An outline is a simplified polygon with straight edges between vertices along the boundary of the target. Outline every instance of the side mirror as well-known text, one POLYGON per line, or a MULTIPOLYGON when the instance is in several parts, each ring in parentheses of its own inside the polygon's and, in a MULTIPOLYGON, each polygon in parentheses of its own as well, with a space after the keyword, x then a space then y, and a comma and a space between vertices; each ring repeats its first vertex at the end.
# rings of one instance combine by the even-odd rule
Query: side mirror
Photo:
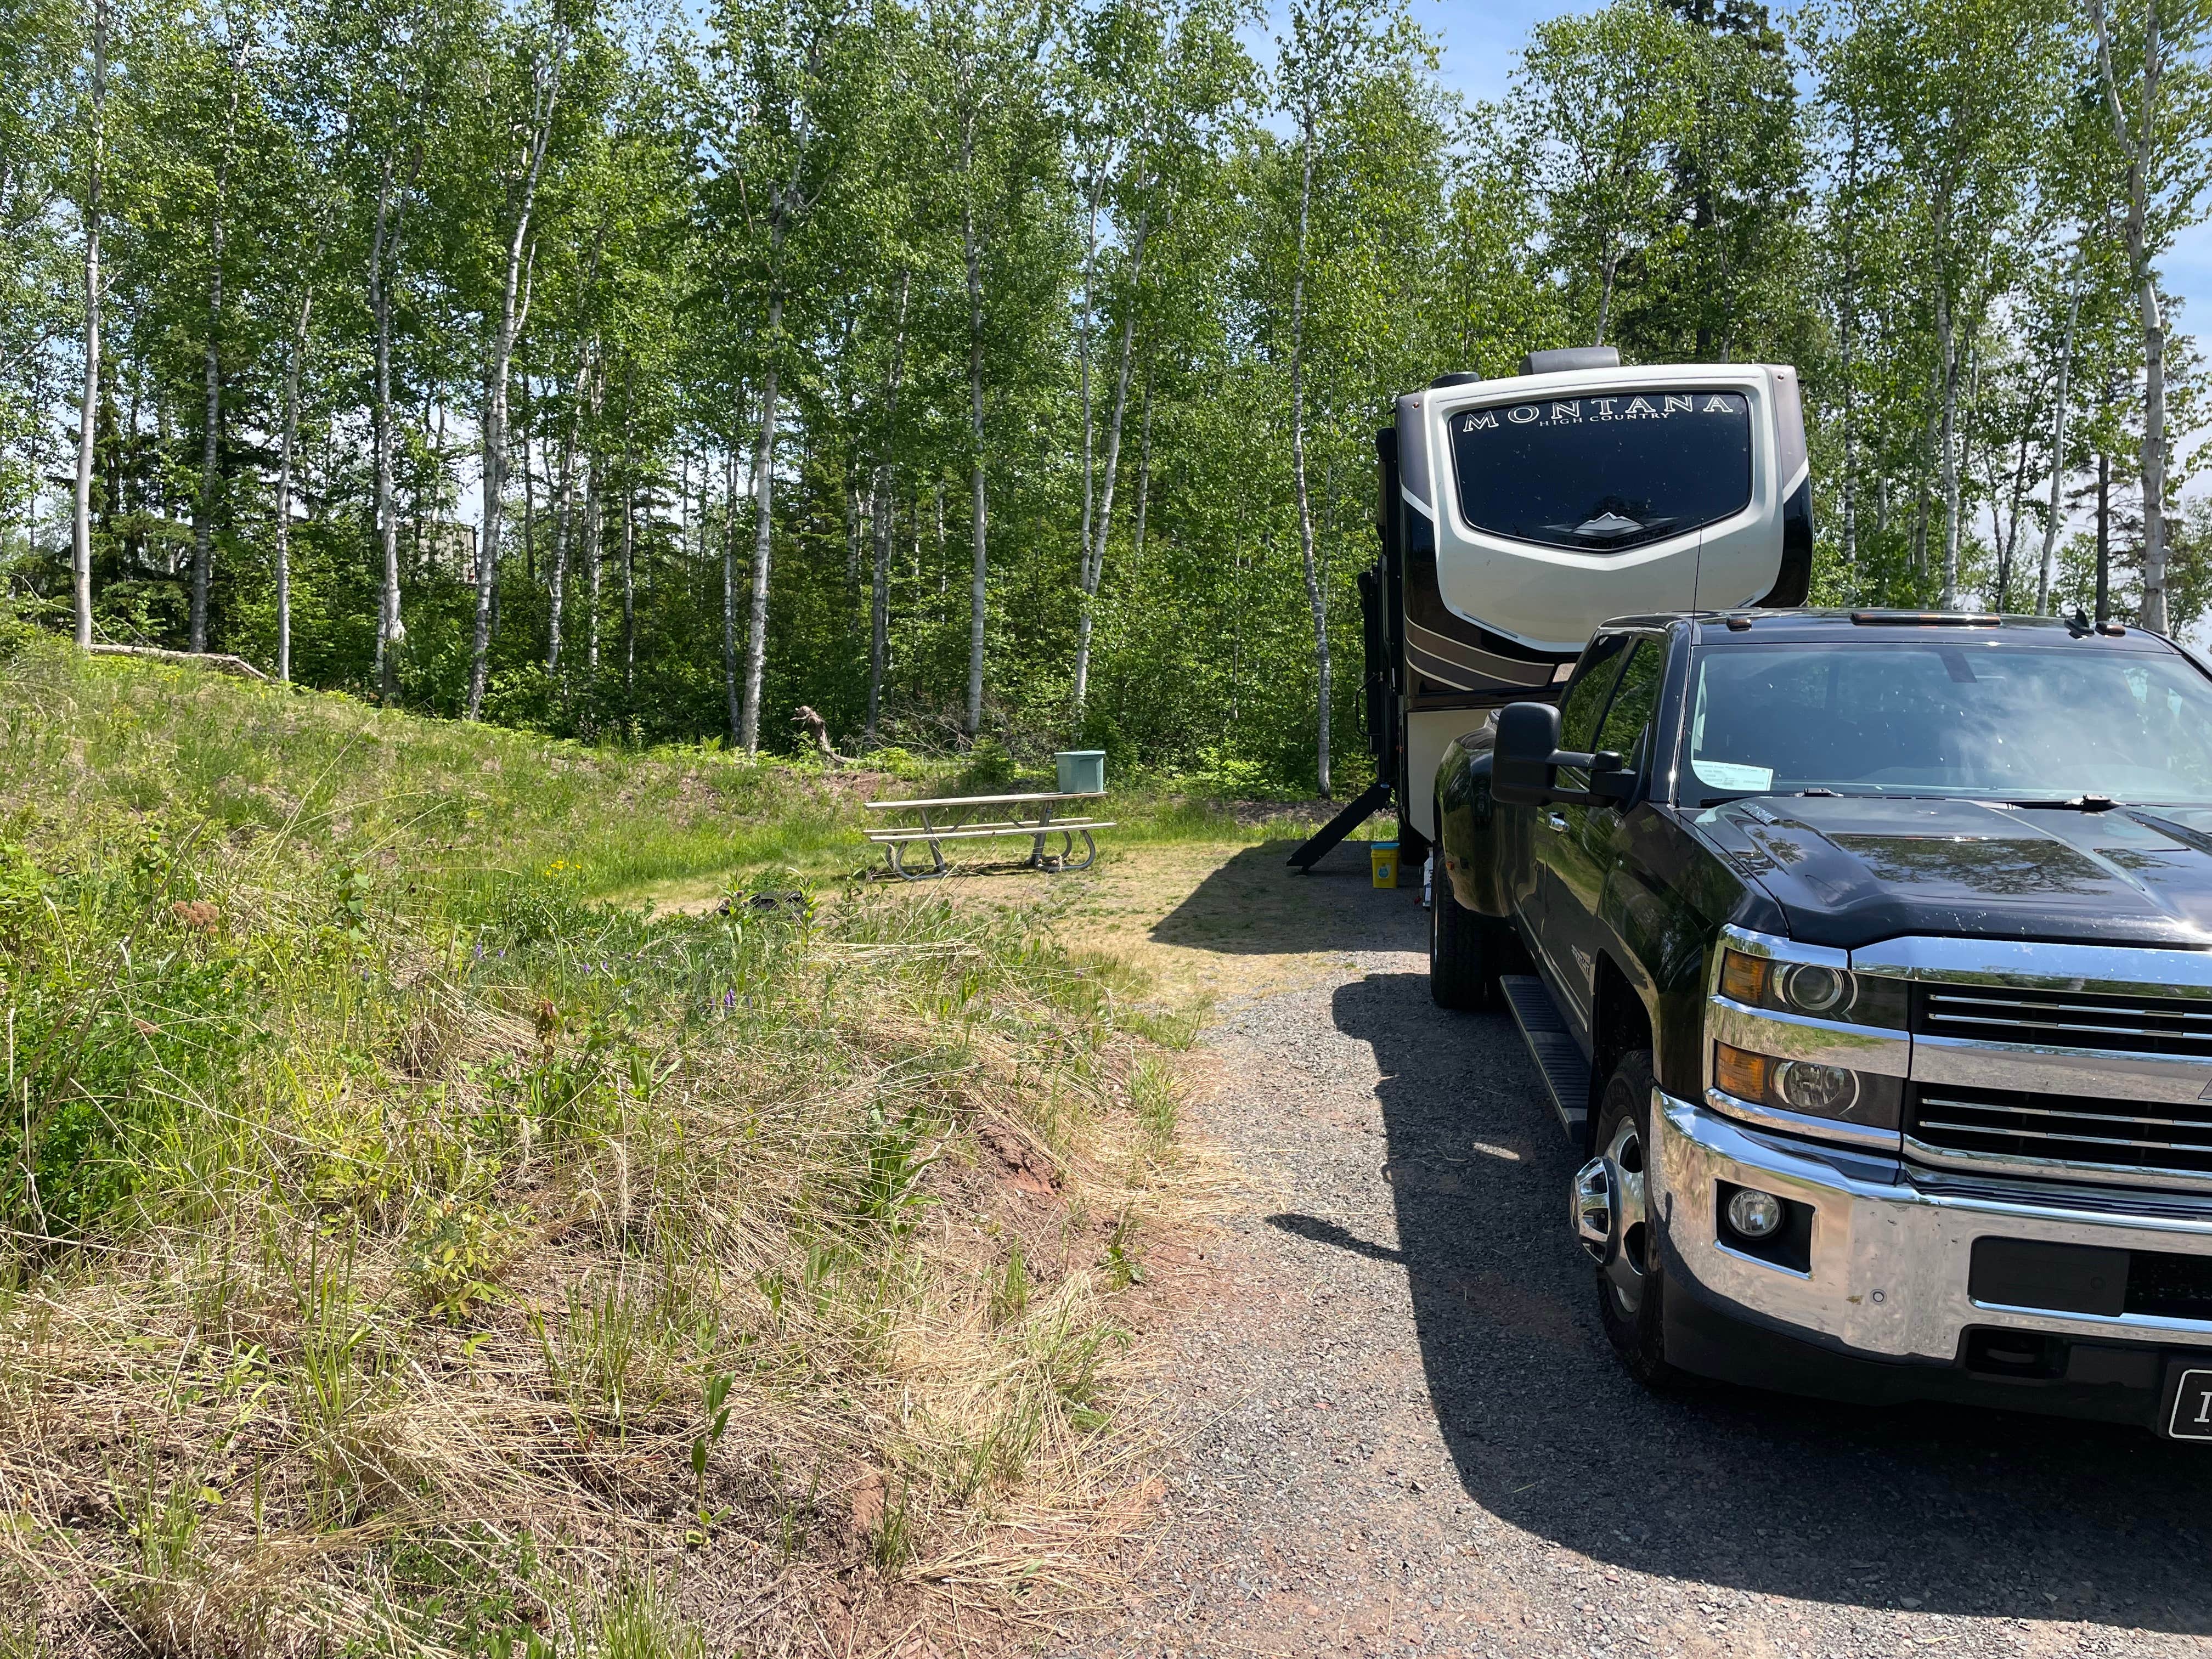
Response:
POLYGON ((1538 702, 1510 704, 1498 714, 1492 750, 1492 793, 1501 803, 1533 805, 1549 801, 1584 804, 1626 799, 1633 791, 1636 777, 1624 769, 1624 759, 1617 751, 1574 752, 1559 750, 1560 712, 1557 705, 1538 702), (1555 786, 1555 769, 1564 766, 1588 772, 1591 786, 1586 790, 1562 790, 1555 786))

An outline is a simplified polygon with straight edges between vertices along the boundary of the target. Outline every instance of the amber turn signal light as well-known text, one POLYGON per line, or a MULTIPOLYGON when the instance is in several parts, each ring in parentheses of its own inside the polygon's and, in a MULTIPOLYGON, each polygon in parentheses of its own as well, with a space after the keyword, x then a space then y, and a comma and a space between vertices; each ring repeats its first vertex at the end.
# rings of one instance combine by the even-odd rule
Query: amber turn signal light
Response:
POLYGON ((1721 994, 1747 1006, 1760 1006, 1765 1003, 1771 964, 1768 960, 1731 950, 1723 951, 1719 987, 1721 994))
POLYGON ((1715 1085, 1723 1092, 1748 1102, 1763 1103, 1768 1097, 1772 1060, 1769 1056, 1742 1050, 1724 1043, 1716 1043, 1715 1085))

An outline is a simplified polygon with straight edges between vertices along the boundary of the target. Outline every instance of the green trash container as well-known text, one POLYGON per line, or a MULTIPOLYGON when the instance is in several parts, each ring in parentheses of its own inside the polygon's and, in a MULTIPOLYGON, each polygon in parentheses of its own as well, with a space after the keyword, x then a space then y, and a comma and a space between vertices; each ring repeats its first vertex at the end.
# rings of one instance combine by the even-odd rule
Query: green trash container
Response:
POLYGON ((1065 794, 1104 793, 1104 774, 1106 754, 1102 750, 1058 751, 1054 757, 1059 792, 1065 794))

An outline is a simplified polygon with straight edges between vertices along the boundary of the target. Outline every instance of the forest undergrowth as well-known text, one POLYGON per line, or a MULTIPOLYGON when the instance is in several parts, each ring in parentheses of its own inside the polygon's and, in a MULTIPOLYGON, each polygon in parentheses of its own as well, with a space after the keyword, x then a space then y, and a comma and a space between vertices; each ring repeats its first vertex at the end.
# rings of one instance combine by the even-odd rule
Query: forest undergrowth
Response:
POLYGON ((1117 1297, 1142 1274, 1143 1242, 1198 1178, 1177 1143, 1174 1049, 1192 1040, 1196 1018, 1150 1004, 1135 969, 1061 949, 1031 910, 948 903, 936 891, 778 878, 849 836, 831 783, 718 757, 612 753, 141 664, 93 661, 26 638, 0 661, 0 1002, 6 1023, 0 1259, 0 1653, 447 1653, 498 1656, 878 1651, 938 1630, 982 1640, 1060 1613, 1095 1593, 1097 1547, 1139 1510, 1146 1413, 1117 1297), (705 915, 656 914, 622 896, 715 870, 754 872, 705 915))

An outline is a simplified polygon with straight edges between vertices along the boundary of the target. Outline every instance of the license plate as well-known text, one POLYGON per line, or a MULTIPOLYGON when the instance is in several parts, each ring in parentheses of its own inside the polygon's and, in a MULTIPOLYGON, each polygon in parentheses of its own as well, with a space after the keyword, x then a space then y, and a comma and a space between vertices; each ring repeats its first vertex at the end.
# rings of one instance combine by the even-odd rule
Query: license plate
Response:
POLYGON ((2172 1391, 2170 1408, 2164 1427, 2168 1437, 2212 1442, 2212 1368, 2188 1368, 2181 1370, 2172 1391))

